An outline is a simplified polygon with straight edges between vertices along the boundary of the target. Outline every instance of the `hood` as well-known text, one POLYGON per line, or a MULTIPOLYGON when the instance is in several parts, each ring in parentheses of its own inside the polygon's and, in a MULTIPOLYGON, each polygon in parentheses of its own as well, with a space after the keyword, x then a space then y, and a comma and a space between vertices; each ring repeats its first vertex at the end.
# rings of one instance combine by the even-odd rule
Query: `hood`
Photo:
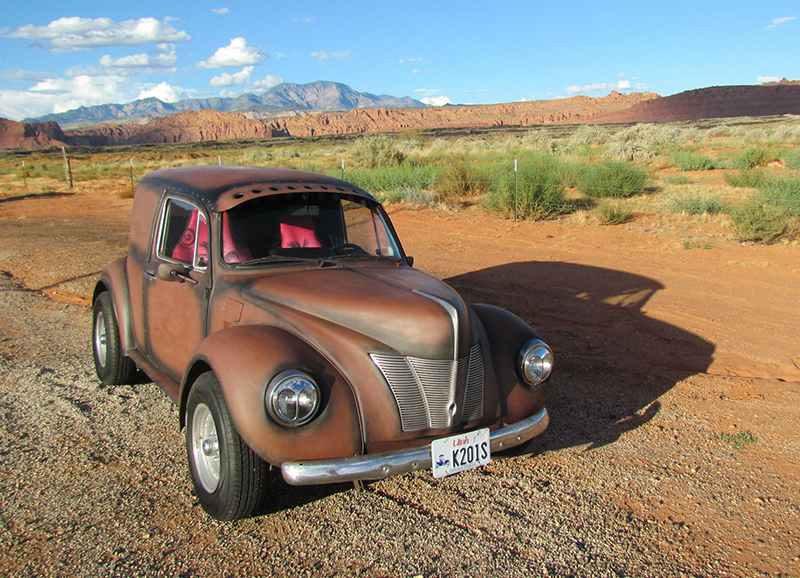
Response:
POLYGON ((470 324, 467 307, 457 293, 444 282, 410 267, 373 262, 343 266, 287 269, 244 282, 240 289, 242 295, 263 306, 270 307, 293 324, 302 324, 303 315, 313 316, 362 334, 384 345, 387 353, 397 352, 403 355, 428 359, 452 359, 464 356, 470 347, 470 324))

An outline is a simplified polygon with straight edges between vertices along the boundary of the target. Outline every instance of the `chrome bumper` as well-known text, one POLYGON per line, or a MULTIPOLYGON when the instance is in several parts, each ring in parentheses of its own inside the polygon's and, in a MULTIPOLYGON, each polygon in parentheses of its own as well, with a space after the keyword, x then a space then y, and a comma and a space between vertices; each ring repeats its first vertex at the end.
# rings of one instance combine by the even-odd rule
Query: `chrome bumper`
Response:
MULTIPOLYGON (((430 445, 376 454, 328 460, 317 460, 305 462, 284 462, 281 467, 283 477, 290 485, 309 485, 364 480, 375 480, 423 469, 430 469, 432 465, 430 445)), ((543 432, 549 423, 549 416, 546 409, 542 409, 539 413, 490 433, 490 446, 492 452, 504 450, 524 443, 543 432)))

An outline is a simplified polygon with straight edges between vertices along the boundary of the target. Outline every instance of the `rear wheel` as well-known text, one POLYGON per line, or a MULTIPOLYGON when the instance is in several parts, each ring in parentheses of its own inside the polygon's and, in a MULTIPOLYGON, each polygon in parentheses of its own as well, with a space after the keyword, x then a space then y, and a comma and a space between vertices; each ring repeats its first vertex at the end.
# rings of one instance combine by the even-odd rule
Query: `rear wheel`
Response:
POLYGON ((103 384, 112 385, 128 384, 132 382, 136 369, 135 363, 121 351, 119 330, 110 294, 104 290, 96 299, 93 308, 93 329, 92 340, 95 366, 97 375, 103 384))
POLYGON ((236 430, 225 402, 218 381, 213 373, 209 372, 200 376, 192 387, 187 402, 186 444, 189 466, 195 491, 204 510, 217 520, 235 520, 253 515, 263 500, 269 466, 245 444, 236 430))

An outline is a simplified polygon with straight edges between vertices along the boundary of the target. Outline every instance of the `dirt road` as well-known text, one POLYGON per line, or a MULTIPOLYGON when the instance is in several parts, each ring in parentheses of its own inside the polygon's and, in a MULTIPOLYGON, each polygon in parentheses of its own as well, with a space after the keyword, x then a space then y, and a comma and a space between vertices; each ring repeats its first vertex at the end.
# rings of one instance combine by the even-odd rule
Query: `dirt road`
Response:
POLYGON ((124 252, 130 202, 100 195, 53 195, 0 198, 0 313, 0 576, 338 576, 800 576, 800 296, 800 247, 748 247, 724 239, 689 245, 681 234, 652 230, 641 220, 620 227, 499 221, 476 210, 449 213, 391 208, 394 223, 418 267, 447 280, 471 300, 508 307, 538 328, 559 354, 548 431, 522 450, 499 456, 486 468, 438 481, 423 472, 374 483, 361 493, 348 486, 296 489, 274 480, 276 499, 262 516, 233 524, 208 519, 191 494, 177 412, 158 388, 144 379, 134 386, 101 387, 93 375, 89 347, 90 313, 85 300, 103 264, 124 252))

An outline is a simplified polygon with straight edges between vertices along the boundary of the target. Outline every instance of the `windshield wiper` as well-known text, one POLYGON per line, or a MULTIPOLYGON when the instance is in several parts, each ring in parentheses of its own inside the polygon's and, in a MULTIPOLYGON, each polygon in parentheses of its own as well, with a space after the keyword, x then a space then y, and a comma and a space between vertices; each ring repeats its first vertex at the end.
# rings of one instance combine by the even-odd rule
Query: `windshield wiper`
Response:
POLYGON ((274 263, 284 263, 315 262, 319 262, 323 259, 316 258, 300 257, 291 257, 276 255, 269 255, 239 263, 233 264, 237 266, 246 266, 263 264, 274 263))

